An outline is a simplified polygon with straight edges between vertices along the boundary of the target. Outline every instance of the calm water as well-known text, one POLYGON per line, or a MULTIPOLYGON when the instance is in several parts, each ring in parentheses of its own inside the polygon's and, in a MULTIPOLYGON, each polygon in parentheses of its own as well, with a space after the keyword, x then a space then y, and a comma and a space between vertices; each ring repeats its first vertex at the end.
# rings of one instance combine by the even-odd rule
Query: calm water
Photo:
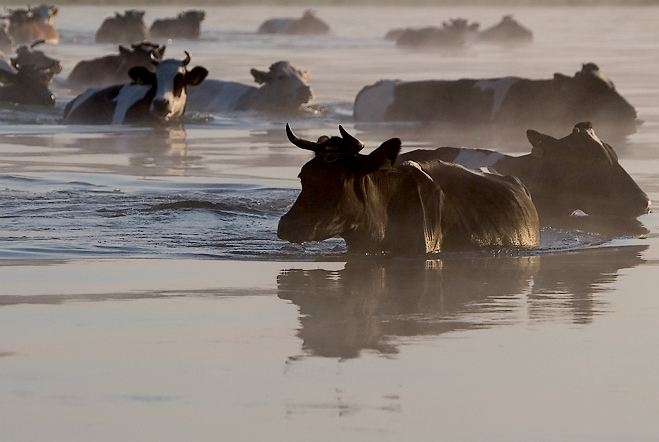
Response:
MULTIPOLYGON (((443 256, 428 261, 348 257, 342 240, 299 246, 276 239, 276 224, 300 191, 296 176, 309 155, 287 142, 283 126, 288 122, 305 139, 335 133, 340 123, 372 148, 390 136, 401 137, 405 149, 457 144, 520 153, 530 150, 523 131, 465 130, 404 125, 354 125, 351 116, 353 98, 363 86, 384 78, 416 79, 515 76, 549 78, 555 71, 570 75, 594 61, 638 111, 643 123, 633 135, 605 137, 606 128, 595 128, 617 151, 621 162, 654 201, 659 201, 659 33, 657 8, 318 8, 316 13, 334 27, 330 37, 267 37, 253 34, 265 17, 300 15, 301 8, 207 8, 200 42, 169 42, 166 56, 182 58, 184 49, 215 78, 251 83, 250 68, 267 69, 274 61, 287 60, 310 73, 315 96, 313 111, 297 115, 190 115, 181 127, 162 129, 58 125, 62 108, 74 95, 62 82, 78 60, 117 51, 115 46, 93 45, 93 32, 114 7, 62 7, 56 21, 62 44, 41 49, 63 62, 64 71, 51 87, 58 100, 56 109, 0 109, 0 422, 0 439, 14 441, 221 440, 303 440, 590 441, 654 441, 659 439, 658 318, 659 215, 650 213, 624 229, 586 225, 544 229, 541 250, 527 257, 518 254, 443 256), (400 50, 382 38, 391 27, 431 25, 461 15, 488 27, 509 12, 536 34, 534 43, 520 47, 474 46, 458 53, 400 50)), ((145 22, 177 14, 180 8, 148 8, 145 22)), ((571 126, 551 134, 567 136, 571 126)))

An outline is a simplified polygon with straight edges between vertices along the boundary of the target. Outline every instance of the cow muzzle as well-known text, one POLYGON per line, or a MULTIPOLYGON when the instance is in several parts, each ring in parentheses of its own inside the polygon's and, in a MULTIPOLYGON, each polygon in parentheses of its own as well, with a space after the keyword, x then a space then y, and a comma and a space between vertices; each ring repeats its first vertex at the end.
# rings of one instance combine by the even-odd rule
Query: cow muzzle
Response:
POLYGON ((157 99, 159 100, 154 99, 151 104, 150 111, 153 115, 161 119, 167 119, 170 113, 171 108, 170 103, 167 99, 157 99))

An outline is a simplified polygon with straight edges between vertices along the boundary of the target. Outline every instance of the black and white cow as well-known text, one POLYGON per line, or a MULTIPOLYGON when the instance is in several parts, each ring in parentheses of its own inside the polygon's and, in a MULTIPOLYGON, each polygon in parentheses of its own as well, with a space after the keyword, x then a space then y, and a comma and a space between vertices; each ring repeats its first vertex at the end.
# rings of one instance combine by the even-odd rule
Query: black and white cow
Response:
POLYGON ((82 60, 75 65, 67 78, 67 85, 71 88, 77 90, 83 90, 91 87, 98 88, 130 82, 129 72, 133 67, 142 66, 153 72, 156 68, 151 58, 162 59, 166 47, 148 42, 132 44, 129 48, 119 45, 119 54, 111 54, 88 60, 82 60))
POLYGON ((316 16, 312 10, 305 10, 301 18, 295 18, 285 17, 268 19, 261 24, 257 30, 258 34, 303 34, 307 35, 318 34, 326 34, 330 32, 330 26, 316 16))
POLYGON ((185 110, 187 95, 187 86, 195 86, 201 83, 209 72, 204 67, 196 67, 188 72, 186 68, 190 61, 190 56, 186 51, 186 57, 183 61, 174 59, 158 60, 154 59, 153 63, 157 65, 154 73, 143 67, 133 67, 129 73, 133 83, 112 86, 102 89, 91 89, 73 99, 65 108, 63 116, 63 124, 150 124, 175 120, 181 118, 185 110))
POLYGON ((190 10, 179 13, 177 17, 160 19, 155 20, 150 28, 151 38, 156 39, 174 39, 178 38, 185 39, 199 39, 201 27, 201 22, 205 17, 205 12, 202 10, 190 10))
POLYGON ((261 71, 254 68, 250 71, 259 87, 236 82, 208 79, 198 87, 191 89, 188 95, 188 111, 218 113, 246 110, 271 111, 295 111, 302 105, 313 99, 313 91, 307 83, 309 76, 308 71, 300 71, 286 61, 280 61, 271 65, 268 71, 261 71))
POLYGON ((490 173, 471 171, 458 165, 441 161, 423 162, 410 161, 397 166, 393 165, 401 147, 401 140, 393 137, 367 156, 358 153, 365 146, 339 126, 342 137, 321 137, 316 143, 298 138, 287 125, 287 136, 295 146, 313 151, 316 156, 303 166, 299 176, 303 188, 293 206, 280 220, 278 227, 278 238, 297 243, 324 240, 338 235, 345 239, 349 252, 374 253, 389 251, 400 254, 410 254, 495 247, 534 247, 539 244, 540 232, 537 212, 526 189, 517 178, 490 173))
POLYGON ((354 105, 354 116, 357 121, 371 122, 388 121, 400 121, 441 122, 463 124, 493 124, 514 126, 534 126, 540 129, 572 124, 576 121, 591 121, 597 125, 615 125, 631 133, 635 130, 637 114, 636 108, 617 92, 612 81, 603 75, 596 64, 587 63, 572 77, 557 73, 552 79, 534 80, 517 77, 509 77, 486 79, 435 80, 406 82, 397 80, 384 80, 362 89, 356 97, 354 105))
POLYGON ((104 43, 121 44, 130 44, 149 40, 149 30, 146 26, 143 20, 145 12, 142 10, 130 9, 121 14, 117 12, 115 16, 106 18, 102 23, 95 35, 95 42, 100 44, 104 43))
POLYGON ((635 218, 648 212, 650 205, 648 197, 619 163, 616 153, 610 145, 601 141, 588 121, 577 124, 569 135, 559 139, 531 130, 527 130, 527 137, 533 147, 531 153, 520 156, 512 156, 489 150, 448 147, 443 147, 433 150, 416 150, 400 155, 399 161, 413 160, 417 161, 440 160, 456 163, 471 169, 487 168, 519 178, 530 192, 543 223, 577 213, 596 217, 635 218))

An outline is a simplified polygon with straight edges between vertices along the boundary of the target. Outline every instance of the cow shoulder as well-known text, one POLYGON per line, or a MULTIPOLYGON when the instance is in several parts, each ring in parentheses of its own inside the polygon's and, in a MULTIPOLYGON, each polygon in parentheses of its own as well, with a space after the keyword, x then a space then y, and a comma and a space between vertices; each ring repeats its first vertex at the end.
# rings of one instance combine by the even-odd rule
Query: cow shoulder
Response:
POLYGON ((440 252, 442 245, 441 212, 442 198, 441 190, 430 176, 415 161, 407 161, 396 168, 400 181, 389 203, 387 210, 388 219, 385 240, 388 249, 399 254, 412 254, 440 252))

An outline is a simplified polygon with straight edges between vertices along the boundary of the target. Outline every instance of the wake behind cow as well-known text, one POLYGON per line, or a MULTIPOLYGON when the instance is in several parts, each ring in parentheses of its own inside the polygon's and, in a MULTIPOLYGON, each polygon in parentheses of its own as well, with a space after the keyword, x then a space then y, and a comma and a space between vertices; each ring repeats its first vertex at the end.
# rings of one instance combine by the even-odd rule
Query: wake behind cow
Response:
POLYGON ((629 102, 618 93, 612 81, 603 75, 596 64, 587 63, 572 77, 557 73, 552 79, 536 80, 513 77, 485 79, 435 80, 407 82, 396 80, 384 80, 364 88, 358 93, 354 105, 354 116, 357 121, 400 121, 441 122, 463 124, 491 124, 515 126, 532 126, 543 129, 560 125, 569 125, 577 121, 590 121, 597 125, 611 125, 627 132, 635 131, 637 111, 629 102))
POLYGON ((300 139, 287 127, 287 136, 295 146, 315 152, 315 157, 303 166, 299 176, 302 184, 302 191, 291 209, 279 220, 278 237, 296 243, 320 241, 336 236, 345 238, 349 252, 366 253, 393 252, 399 254, 410 254, 495 247, 536 247, 540 238, 538 215, 527 191, 517 178, 489 173, 474 172, 458 165, 440 161, 426 162, 409 162, 393 167, 401 147, 401 140, 394 138, 387 141, 369 155, 358 154, 364 145, 339 126, 341 137, 322 137, 316 142, 300 139))
POLYGON ((154 73, 143 67, 132 68, 129 73, 133 83, 112 86, 102 89, 91 89, 80 95, 66 105, 62 121, 66 124, 149 124, 172 121, 181 118, 185 110, 188 86, 194 86, 202 82, 209 72, 204 67, 196 67, 189 71, 186 68, 190 61, 190 56, 186 51, 186 58, 182 60, 171 59, 161 60, 154 59, 153 63, 157 66, 154 73))
POLYGON ((527 137, 533 147, 530 155, 512 156, 489 150, 448 147, 443 147, 433 150, 416 150, 400 155, 399 161, 413 160, 417 161, 440 160, 454 162, 471 169, 489 168, 519 178, 529 190, 543 222, 556 218, 567 217, 576 212, 596 217, 635 218, 648 212, 650 205, 648 197, 619 163, 614 149, 597 136, 590 121, 577 124, 569 135, 559 139, 531 130, 527 130, 527 137))
POLYGON ((188 97, 188 111, 219 113, 250 110, 265 111, 295 111, 302 105, 310 101, 313 97, 313 91, 307 83, 309 72, 299 70, 286 61, 280 61, 271 65, 268 71, 261 71, 254 68, 250 71, 259 87, 236 82, 208 79, 198 87, 190 90, 188 97))

